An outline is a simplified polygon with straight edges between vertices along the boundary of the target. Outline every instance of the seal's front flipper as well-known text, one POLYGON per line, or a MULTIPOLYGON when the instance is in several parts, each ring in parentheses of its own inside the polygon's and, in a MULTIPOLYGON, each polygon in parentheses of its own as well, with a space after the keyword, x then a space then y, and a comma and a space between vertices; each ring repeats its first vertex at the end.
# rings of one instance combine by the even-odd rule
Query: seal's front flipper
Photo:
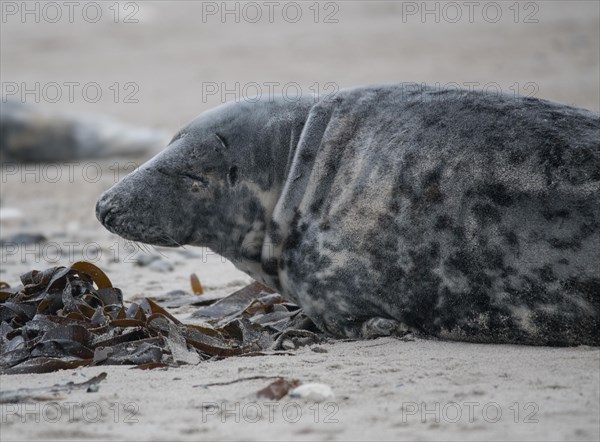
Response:
POLYGON ((362 323, 360 333, 361 337, 366 339, 384 336, 403 336, 410 332, 409 328, 404 324, 395 320, 379 317, 374 317, 362 323))

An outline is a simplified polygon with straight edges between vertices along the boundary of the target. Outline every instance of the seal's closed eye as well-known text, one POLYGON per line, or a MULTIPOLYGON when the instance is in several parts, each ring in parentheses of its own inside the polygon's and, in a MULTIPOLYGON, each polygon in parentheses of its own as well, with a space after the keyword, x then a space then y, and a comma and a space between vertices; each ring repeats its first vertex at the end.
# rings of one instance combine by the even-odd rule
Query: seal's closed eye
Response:
POLYGON ((222 146, 223 148, 228 149, 228 145, 226 141, 222 136, 217 133, 215 133, 215 136, 222 146))
POLYGON ((186 173, 182 173, 176 174, 168 172, 161 168, 155 168, 155 172, 171 178, 175 177, 180 176, 187 178, 195 182, 198 182, 202 187, 206 187, 210 184, 208 180, 203 174, 202 176, 194 174, 186 173))

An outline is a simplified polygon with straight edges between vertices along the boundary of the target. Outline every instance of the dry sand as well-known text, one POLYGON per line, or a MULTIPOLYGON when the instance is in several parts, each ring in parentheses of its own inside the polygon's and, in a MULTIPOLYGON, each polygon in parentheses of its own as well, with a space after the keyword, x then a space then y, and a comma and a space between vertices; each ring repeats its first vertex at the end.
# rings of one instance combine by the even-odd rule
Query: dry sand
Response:
MULTIPOLYGON (((323 344, 324 354, 306 348, 287 356, 244 357, 162 371, 138 371, 123 367, 100 367, 38 375, 1 376, 1 391, 84 380, 104 370, 109 374, 96 393, 75 391, 56 400, 62 405, 60 419, 56 419, 57 408, 46 402, 1 407, 0 436, 1 441, 41 439, 177 440, 181 439, 438 440, 600 440, 600 351, 595 348, 544 348, 486 345, 418 340, 410 342, 389 339, 323 344), (259 375, 280 376, 329 384, 337 395, 332 404, 313 404, 287 399, 270 406, 252 396, 270 380, 258 380, 205 388, 192 386, 259 375), (134 414, 128 418, 123 410, 115 417, 116 409, 125 406, 134 414), (263 417, 252 423, 257 405, 263 417), (223 422, 223 407, 233 411, 223 422), (202 408, 216 402, 216 408, 202 408)), ((107 113, 133 123, 173 131, 199 113, 221 102, 219 94, 202 99, 202 90, 215 82, 230 89, 255 81, 264 87, 266 82, 299 83, 306 94, 314 83, 333 82, 340 87, 378 82, 413 81, 435 83, 497 83, 506 93, 531 81, 537 85, 536 95, 596 110, 600 109, 600 5, 596 2, 536 2, 538 23, 523 23, 523 8, 519 24, 514 22, 509 2, 502 2, 503 19, 491 24, 475 14, 475 23, 410 19, 403 23, 401 2, 337 2, 339 23, 312 23, 312 17, 294 24, 276 18, 274 24, 222 22, 211 17, 203 24, 201 2, 138 3, 140 24, 113 23, 107 18, 91 24, 75 17, 75 24, 9 20, 1 24, 1 82, 33 83, 98 82, 104 95, 97 103, 88 103, 77 93, 73 102, 39 103, 47 109, 107 113), (136 82, 138 103, 114 102, 111 87, 117 81, 123 94, 125 82, 136 82)), ((1 183, 2 237, 21 232, 43 233, 48 239, 46 245, 1 252, 0 279, 15 284, 23 271, 87 259, 103 267, 129 300, 189 287, 189 274, 195 271, 209 292, 232 292, 250 279, 206 249, 159 250, 175 270, 163 273, 134 265, 135 255, 95 221, 93 208, 97 196, 127 170, 114 168, 114 161, 124 166, 128 160, 118 159, 60 166, 61 178, 56 180, 56 169, 45 166, 3 170, 1 183)), ((311 14, 310 3, 301 3, 304 16, 311 14)), ((184 318, 190 309, 177 312, 184 318)), ((105 18, 110 3, 104 3, 105 18)))
POLYGON ((3 405, 2 440, 23 439, 198 440, 537 440, 598 440, 598 350, 589 348, 560 349, 511 346, 473 345, 427 341, 404 342, 388 338, 362 342, 342 342, 320 346, 327 354, 304 349, 290 356, 243 357, 165 371, 142 371, 119 367, 99 367, 41 375, 23 375, 3 377, 3 388, 47 386, 70 381, 80 382, 104 370, 109 374, 97 393, 78 391, 62 396, 60 412, 52 403, 3 405), (330 384, 336 395, 334 401, 317 404, 294 399, 284 399, 277 404, 253 395, 268 384, 269 380, 246 381, 226 386, 194 387, 199 384, 228 381, 257 375, 276 376, 330 384), (26 411, 30 411, 29 420, 23 422, 26 411))

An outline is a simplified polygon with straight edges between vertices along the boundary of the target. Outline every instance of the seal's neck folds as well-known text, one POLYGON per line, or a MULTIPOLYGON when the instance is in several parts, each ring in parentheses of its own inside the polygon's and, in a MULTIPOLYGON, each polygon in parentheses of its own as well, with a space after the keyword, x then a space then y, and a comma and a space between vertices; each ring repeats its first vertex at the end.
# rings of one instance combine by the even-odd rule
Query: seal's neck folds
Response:
POLYGON ((228 160, 238 166, 238 178, 235 185, 223 190, 225 196, 220 203, 224 206, 216 211, 224 216, 214 226, 214 231, 208 233, 219 243, 218 249, 210 247, 217 253, 227 258, 239 269, 266 285, 275 289, 279 288, 277 271, 279 258, 278 254, 281 249, 279 242, 273 242, 273 214, 279 203, 284 187, 289 180, 293 161, 309 114, 315 102, 313 98, 306 97, 294 104, 287 102, 282 98, 260 101, 251 105, 247 103, 229 108, 228 112, 235 110, 237 129, 233 131, 225 131, 225 135, 229 135, 228 160))
POLYGON ((305 102, 286 114, 284 119, 279 112, 273 112, 267 127, 274 131, 269 139, 260 144, 260 152, 256 151, 256 157, 249 161, 256 166, 245 170, 245 175, 241 181, 235 195, 229 203, 236 208, 235 227, 232 232, 228 232, 221 240, 229 245, 227 250, 218 252, 233 262, 236 267, 260 282, 274 289, 280 289, 279 280, 277 271, 281 246, 274 230, 273 214, 279 202, 286 182, 288 182, 293 160, 312 104, 305 102))

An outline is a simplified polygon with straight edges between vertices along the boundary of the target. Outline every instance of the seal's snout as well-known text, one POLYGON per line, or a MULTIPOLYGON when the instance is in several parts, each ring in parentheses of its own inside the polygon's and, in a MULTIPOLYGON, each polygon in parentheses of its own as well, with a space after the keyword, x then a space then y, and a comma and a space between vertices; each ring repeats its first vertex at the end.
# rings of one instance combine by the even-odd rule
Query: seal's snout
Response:
POLYGON ((172 247, 185 243, 190 237, 194 227, 193 221, 197 206, 190 200, 185 200, 185 204, 179 200, 177 196, 187 192, 192 193, 190 179, 177 177, 174 171, 171 175, 161 173, 150 167, 145 166, 128 175, 118 183, 103 193, 96 202, 95 211, 96 217, 101 224, 110 232, 128 240, 143 242, 149 244, 172 247))

